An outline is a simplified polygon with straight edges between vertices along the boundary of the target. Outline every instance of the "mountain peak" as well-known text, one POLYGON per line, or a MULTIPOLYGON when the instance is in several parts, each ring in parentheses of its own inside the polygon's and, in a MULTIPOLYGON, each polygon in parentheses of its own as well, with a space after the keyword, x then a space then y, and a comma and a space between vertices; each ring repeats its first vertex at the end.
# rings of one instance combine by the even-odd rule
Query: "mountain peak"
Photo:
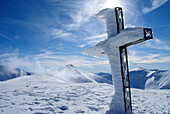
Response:
POLYGON ((132 71, 136 71, 145 70, 144 68, 140 67, 130 70, 132 71))
POLYGON ((75 68, 74 65, 70 64, 69 64, 64 67, 71 68, 75 68))

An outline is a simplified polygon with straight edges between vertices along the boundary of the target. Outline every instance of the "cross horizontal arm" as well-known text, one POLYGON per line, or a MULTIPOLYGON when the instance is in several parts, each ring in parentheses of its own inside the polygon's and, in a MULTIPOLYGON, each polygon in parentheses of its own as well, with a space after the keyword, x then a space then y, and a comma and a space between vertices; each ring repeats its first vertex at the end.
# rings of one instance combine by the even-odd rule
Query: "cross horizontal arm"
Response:
POLYGON ((153 29, 147 28, 143 28, 144 36, 143 38, 137 40, 126 44, 120 47, 126 47, 140 43, 148 40, 153 39, 152 30, 153 29))
POLYGON ((100 42, 94 46, 87 49, 82 53, 89 55, 94 56, 100 57, 98 56, 104 56, 106 55, 104 49, 104 48, 109 46, 112 47, 116 47, 127 46, 125 47, 140 43, 142 42, 153 38, 152 33, 152 29, 148 28, 139 27, 135 27, 133 28, 128 28, 123 30, 118 34, 114 37, 112 37, 103 41, 100 42))

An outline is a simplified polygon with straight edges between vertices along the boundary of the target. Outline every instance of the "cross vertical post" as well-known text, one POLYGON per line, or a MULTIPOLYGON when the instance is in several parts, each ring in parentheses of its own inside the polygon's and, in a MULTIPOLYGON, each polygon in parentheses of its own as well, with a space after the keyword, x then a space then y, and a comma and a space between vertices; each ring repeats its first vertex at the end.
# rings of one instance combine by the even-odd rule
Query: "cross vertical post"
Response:
MULTIPOLYGON (((126 46, 120 46, 119 48, 120 56, 121 72, 122 77, 123 91, 124 102, 125 112, 129 111, 132 112, 131 97, 130 85, 129 74, 128 63, 127 50, 126 46)), ((120 33, 121 30, 124 29, 124 25, 123 14, 122 8, 118 7, 116 7, 115 10, 116 19, 117 27, 117 33, 120 33)))
POLYGON ((123 47, 119 47, 120 55, 121 70, 122 80, 123 87, 124 101, 125 112, 129 111, 132 112, 131 97, 130 82, 129 76, 128 61, 127 52, 127 48, 122 46, 123 47))

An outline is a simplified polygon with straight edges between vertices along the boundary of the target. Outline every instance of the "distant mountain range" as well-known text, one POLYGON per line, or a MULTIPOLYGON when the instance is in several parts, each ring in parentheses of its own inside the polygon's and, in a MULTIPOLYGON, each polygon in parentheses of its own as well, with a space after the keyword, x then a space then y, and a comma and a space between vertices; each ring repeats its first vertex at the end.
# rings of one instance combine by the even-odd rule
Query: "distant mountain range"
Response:
POLYGON ((155 69, 149 70, 141 68, 137 68, 135 69, 130 71, 130 79, 131 87, 135 88, 146 89, 170 89, 170 71, 168 70, 161 70, 155 69))
MULTIPOLYGON (((134 69, 129 72, 130 80, 130 84, 132 88, 145 89, 170 89, 170 70, 164 70, 152 69, 150 70, 141 68, 137 68, 135 69, 134 69)), ((111 74, 107 73, 97 73, 97 75, 103 76, 109 80, 111 80, 112 77, 111 74)))
MULTIPOLYGON (((137 68, 129 72, 130 76, 130 80, 131 86, 132 88, 147 89, 170 89, 170 71, 168 70, 161 70, 155 69, 149 70, 141 68, 137 68)), ((54 79, 56 78, 62 82, 69 83, 103 83, 112 84, 112 75, 109 73, 102 73, 104 72, 96 73, 82 71, 76 68, 73 65, 69 64, 71 65, 67 65, 61 69, 57 70, 57 74, 55 71, 55 74, 43 74, 50 77, 54 79)), ((33 74, 17 68, 13 69, 10 69, 0 65, 0 81, 7 81, 7 80, 23 76, 29 76, 33 74)), ((34 73, 33 77, 35 75, 34 73)))

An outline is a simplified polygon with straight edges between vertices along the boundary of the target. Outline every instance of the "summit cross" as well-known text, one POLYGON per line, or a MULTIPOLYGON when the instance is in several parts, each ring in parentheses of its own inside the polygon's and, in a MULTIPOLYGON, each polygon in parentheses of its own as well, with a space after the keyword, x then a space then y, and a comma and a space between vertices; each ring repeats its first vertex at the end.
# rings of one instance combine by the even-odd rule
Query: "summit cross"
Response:
POLYGON ((106 40, 100 42, 94 46, 87 49, 82 53, 87 54, 93 56, 104 56, 106 55, 108 57, 111 68, 112 74, 113 84, 115 89, 115 93, 112 99, 108 113, 115 113, 132 112, 131 96, 130 83, 129 75, 128 62, 127 47, 152 39, 153 37, 151 28, 136 27, 132 28, 128 28, 124 29, 124 25, 123 14, 122 8, 118 7, 117 7, 113 9, 108 8, 101 11, 97 14, 98 17, 106 20, 107 29, 107 33, 108 37, 106 40))

